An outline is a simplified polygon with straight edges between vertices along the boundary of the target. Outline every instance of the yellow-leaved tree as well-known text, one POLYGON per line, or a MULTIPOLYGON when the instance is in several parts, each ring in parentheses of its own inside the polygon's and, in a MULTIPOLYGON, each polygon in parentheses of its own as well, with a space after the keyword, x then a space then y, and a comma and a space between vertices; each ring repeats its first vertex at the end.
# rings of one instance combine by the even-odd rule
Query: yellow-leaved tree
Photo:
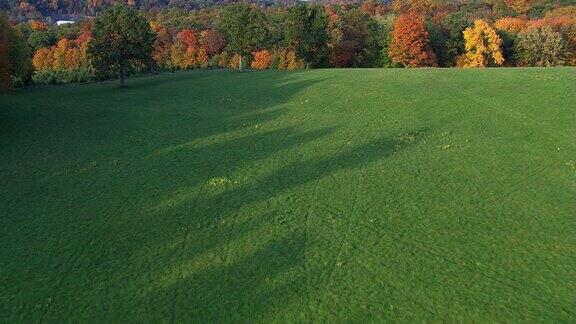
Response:
POLYGON ((463 33, 466 53, 465 54, 464 67, 469 67, 473 68, 500 65, 505 61, 500 46, 502 41, 494 29, 488 25, 485 21, 479 19, 474 22, 474 26, 466 28, 463 33))

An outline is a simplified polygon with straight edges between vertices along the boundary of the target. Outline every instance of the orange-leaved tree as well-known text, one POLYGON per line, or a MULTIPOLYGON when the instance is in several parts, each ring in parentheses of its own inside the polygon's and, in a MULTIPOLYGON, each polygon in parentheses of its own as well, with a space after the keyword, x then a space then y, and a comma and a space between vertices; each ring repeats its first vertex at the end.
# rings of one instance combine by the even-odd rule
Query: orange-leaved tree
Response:
POLYGON ((52 48, 47 47, 45 48, 39 48, 34 54, 32 61, 33 68, 37 71, 43 71, 52 69, 54 62, 54 52, 52 48))
POLYGON ((180 31, 178 35, 180 39, 181 40, 185 43, 188 48, 196 48, 198 44, 198 38, 195 30, 191 29, 185 29, 181 31, 180 31))
POLYGON ((195 31, 191 29, 184 29, 178 33, 175 41, 171 49, 171 62, 172 66, 182 69, 186 69, 194 67, 197 63, 197 53, 198 47, 197 36, 195 31))
POLYGON ((72 41, 65 38, 60 39, 55 46, 39 48, 34 54, 32 61, 32 65, 35 71, 45 71, 52 70, 56 71, 61 70, 74 70, 83 67, 87 68, 89 64, 89 60, 87 52, 87 46, 90 39, 90 35, 81 34, 77 39, 72 41))
POLYGON ((48 29, 46 23, 43 22, 38 20, 31 20, 30 22, 30 26, 32 30, 37 31, 45 31, 48 29))
POLYGON ((250 65, 252 69, 256 69, 260 70, 267 69, 270 67, 272 60, 272 54, 267 50, 261 50, 252 53, 253 55, 253 60, 252 60, 250 65))
POLYGON ((207 67, 209 61, 209 57, 206 48, 202 47, 201 47, 197 50, 196 55, 196 62, 199 67, 203 68, 207 67))
POLYGON ((152 56, 158 67, 165 69, 170 69, 172 66, 171 62, 172 40, 172 36, 168 28, 165 27, 156 23, 152 24, 151 22, 151 28, 156 34, 156 38, 154 44, 154 50, 152 56))
POLYGON ((410 11, 399 16, 396 20, 392 34, 392 38, 388 53, 390 58, 396 63, 402 64, 407 67, 437 66, 436 58, 431 49, 427 32, 425 26, 424 18, 412 11, 410 11))
POLYGON ((514 17, 507 16, 499 19, 495 21, 494 26, 497 30, 501 30, 510 33, 517 34, 528 27, 528 21, 525 19, 514 17))
POLYGON ((55 59, 53 63, 53 68, 56 70, 61 70, 66 69, 66 55, 68 51, 72 46, 72 42, 65 38, 61 38, 57 43, 54 49, 54 57, 55 59))
POLYGON ((228 63, 228 67, 233 69, 236 68, 242 64, 241 61, 241 56, 238 54, 233 54, 231 58, 229 59, 228 63))
POLYGON ((502 41, 494 29, 488 25, 485 21, 479 19, 474 22, 474 26, 466 28, 463 33, 465 44, 465 60, 463 66, 466 67, 482 67, 498 65, 503 65, 504 59, 500 46, 502 41))

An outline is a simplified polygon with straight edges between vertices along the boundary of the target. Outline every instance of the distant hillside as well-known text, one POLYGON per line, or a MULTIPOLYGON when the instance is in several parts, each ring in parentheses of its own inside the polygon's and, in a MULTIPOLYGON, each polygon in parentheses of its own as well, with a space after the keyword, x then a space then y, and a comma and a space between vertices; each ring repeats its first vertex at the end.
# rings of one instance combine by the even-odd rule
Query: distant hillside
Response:
MULTIPOLYGON (((8 12, 13 21, 24 21, 30 19, 36 19, 49 18, 54 21, 61 19, 77 19, 88 16, 94 15, 104 8, 118 2, 123 2, 137 9, 148 11, 154 11, 166 8, 172 8, 186 10, 203 9, 235 2, 234 0, 0 0, 0 10, 8 12)), ((273 6, 275 5, 284 6, 300 2, 297 0, 249 0, 253 3, 266 6, 273 6)))

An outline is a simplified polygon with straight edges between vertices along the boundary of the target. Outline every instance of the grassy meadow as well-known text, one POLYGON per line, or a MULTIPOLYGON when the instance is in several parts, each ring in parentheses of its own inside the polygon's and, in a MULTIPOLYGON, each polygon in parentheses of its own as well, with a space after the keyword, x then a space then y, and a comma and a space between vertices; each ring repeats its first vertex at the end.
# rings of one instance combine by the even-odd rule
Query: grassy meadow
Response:
POLYGON ((368 321, 533 322, 576 322, 576 68, 493 69, 363 69, 315 70, 291 73, 274 71, 241 73, 217 71, 170 73, 127 80, 128 89, 109 83, 32 88, 0 96, 0 322, 364 322, 368 321))

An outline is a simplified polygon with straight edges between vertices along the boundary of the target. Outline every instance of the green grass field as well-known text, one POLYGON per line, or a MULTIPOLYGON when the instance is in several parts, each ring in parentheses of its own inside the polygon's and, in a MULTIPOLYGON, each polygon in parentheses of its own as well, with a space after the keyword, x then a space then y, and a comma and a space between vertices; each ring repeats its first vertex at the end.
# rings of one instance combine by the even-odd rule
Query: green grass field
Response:
POLYGON ((0 322, 204 322, 337 321, 576 322, 576 69, 499 69, 476 70, 444 69, 321 70, 297 72, 190 72, 130 79, 126 90, 113 83, 36 88, 0 96, 0 322))

